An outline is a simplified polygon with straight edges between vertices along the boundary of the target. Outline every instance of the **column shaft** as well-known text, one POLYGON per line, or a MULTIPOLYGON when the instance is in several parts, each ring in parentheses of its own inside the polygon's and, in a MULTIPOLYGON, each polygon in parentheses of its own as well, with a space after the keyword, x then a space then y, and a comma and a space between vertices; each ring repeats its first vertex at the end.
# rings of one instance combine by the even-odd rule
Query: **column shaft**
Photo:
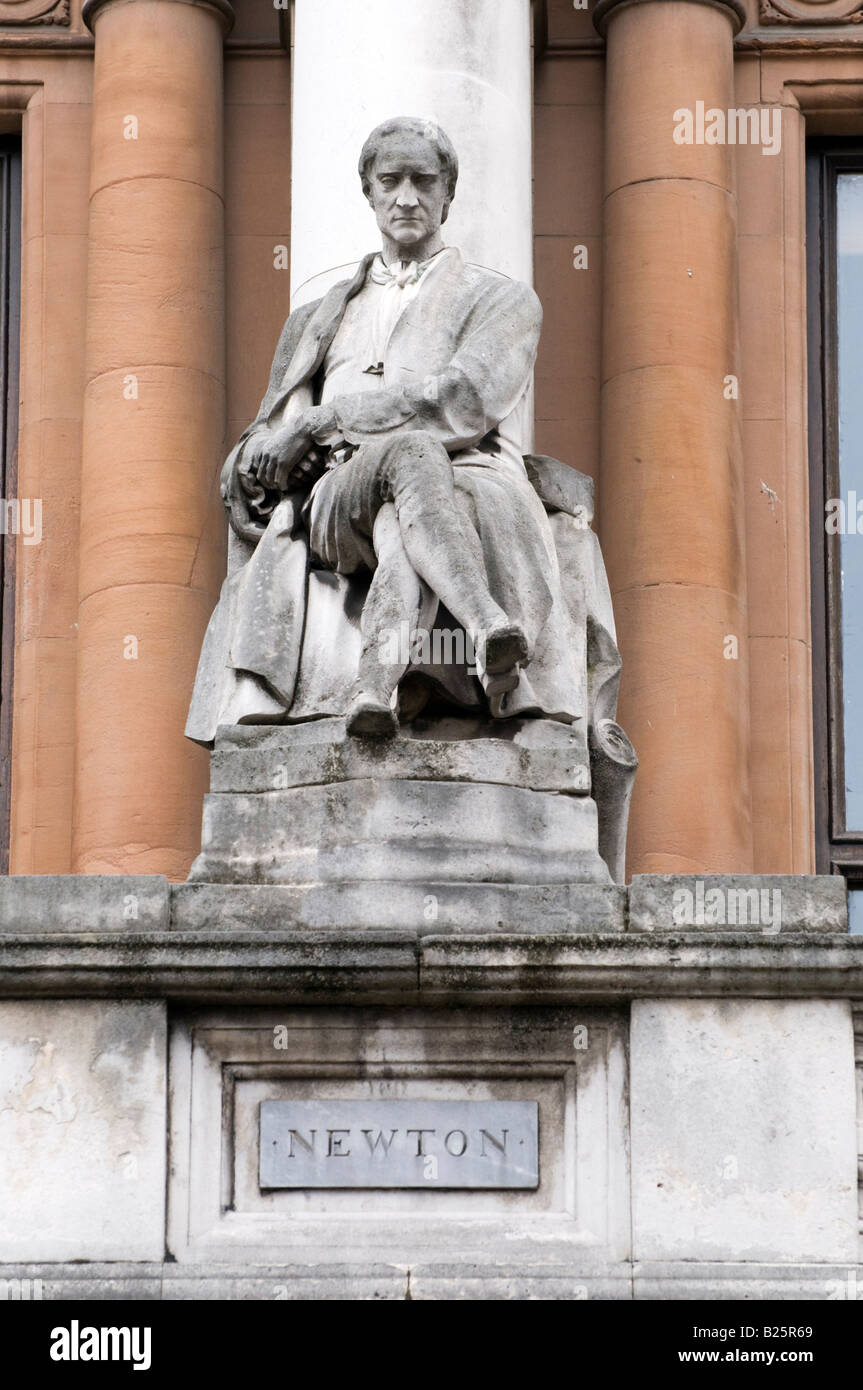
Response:
POLYGON ((392 116, 418 116, 438 122, 452 139, 460 160, 459 189, 443 233, 447 242, 460 248, 466 258, 532 283, 530 0, 405 0, 295 0, 293 60, 291 285, 293 308, 319 295, 380 240, 374 219, 363 197, 356 167, 362 143, 374 126, 392 116))
POLYGON ((720 5, 674 0, 636 0, 616 6, 600 5, 597 23, 607 28, 606 149, 605 159, 601 509, 603 550, 609 572, 624 668, 620 721, 632 738, 640 758, 629 831, 629 872, 748 871, 751 857, 742 458, 737 343, 736 204, 728 144, 677 143, 681 109, 733 109, 733 10, 720 5))
POLYGON ((216 479, 223 454, 225 413, 222 45, 226 6, 157 0, 97 3, 87 16, 96 34, 89 236, 88 321, 81 504, 76 777, 74 852, 78 872, 161 872, 183 878, 199 844, 201 795, 206 786, 207 756, 182 736, 202 636, 220 581, 224 541, 216 479))

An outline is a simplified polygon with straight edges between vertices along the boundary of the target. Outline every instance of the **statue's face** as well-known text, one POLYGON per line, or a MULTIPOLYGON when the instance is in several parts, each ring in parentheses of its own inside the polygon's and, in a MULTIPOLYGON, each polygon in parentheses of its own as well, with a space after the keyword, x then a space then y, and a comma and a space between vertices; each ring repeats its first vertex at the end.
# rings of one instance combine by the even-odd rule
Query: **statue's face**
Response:
POLYGON ((385 137, 382 141, 369 174, 369 201, 375 213, 379 229, 409 255, 411 248, 434 234, 445 220, 449 205, 447 186, 436 149, 421 136, 409 133, 400 133, 385 137))

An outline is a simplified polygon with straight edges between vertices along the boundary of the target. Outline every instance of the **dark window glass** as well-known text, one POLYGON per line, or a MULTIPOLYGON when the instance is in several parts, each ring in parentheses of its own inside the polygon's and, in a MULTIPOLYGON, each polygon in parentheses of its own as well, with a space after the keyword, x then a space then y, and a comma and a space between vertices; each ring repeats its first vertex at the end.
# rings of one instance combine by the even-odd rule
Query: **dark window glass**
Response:
POLYGON ((863 505, 863 172, 839 172, 836 179, 836 349, 837 427, 839 498, 844 507, 834 509, 838 540, 840 577, 840 635, 842 664, 845 828, 863 832, 863 506, 858 527, 858 500, 863 505))

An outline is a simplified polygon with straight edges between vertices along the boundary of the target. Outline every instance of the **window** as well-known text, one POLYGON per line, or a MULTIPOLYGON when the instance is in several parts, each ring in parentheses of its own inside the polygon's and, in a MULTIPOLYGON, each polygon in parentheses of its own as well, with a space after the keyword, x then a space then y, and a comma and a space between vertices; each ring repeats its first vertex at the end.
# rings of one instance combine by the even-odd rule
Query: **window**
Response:
MULTIPOLYGON (((820 872, 843 871, 851 888, 863 889, 863 143, 837 141, 810 146, 807 164, 809 363, 809 434, 811 473, 813 630, 813 683, 815 710, 817 867, 820 872)), ((852 929, 863 930, 863 895, 852 894, 852 929)))
POLYGON ((0 136, 0 501, 2 505, 0 533, 0 872, 8 872, 11 777, 12 690, 14 640, 14 587, 16 530, 13 511, 17 497, 18 371, 20 284, 21 164, 19 137, 0 136))

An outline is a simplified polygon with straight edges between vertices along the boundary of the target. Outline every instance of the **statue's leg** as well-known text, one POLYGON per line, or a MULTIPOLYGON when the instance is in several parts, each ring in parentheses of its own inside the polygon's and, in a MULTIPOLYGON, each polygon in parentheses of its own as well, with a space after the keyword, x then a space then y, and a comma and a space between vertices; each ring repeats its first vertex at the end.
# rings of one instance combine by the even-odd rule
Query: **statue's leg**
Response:
POLYGON ((478 546, 465 536, 466 522, 456 498, 451 459, 443 447, 424 432, 414 431, 394 437, 383 459, 384 483, 396 507, 405 552, 415 571, 470 635, 482 666, 489 673, 500 676, 507 689, 516 684, 518 663, 527 660, 527 642, 521 627, 510 620, 491 595, 478 546))
MULTIPOLYGON (((455 493, 460 523, 465 546, 473 556, 478 567, 485 573, 485 564, 481 542, 477 526, 475 507, 472 496, 456 487, 455 493)), ((496 667, 494 671, 489 670, 488 666, 483 660, 483 653, 480 651, 475 654, 477 658, 477 675, 489 700, 501 697, 516 687, 518 677, 516 669, 496 667)))
POLYGON ((377 737, 392 736, 399 724, 393 708, 393 697, 409 663, 411 638, 419 622, 423 599, 421 583, 406 553, 395 508, 389 502, 381 507, 374 521, 373 542, 377 563, 362 613, 362 646, 356 691, 347 718, 348 733, 377 737))

